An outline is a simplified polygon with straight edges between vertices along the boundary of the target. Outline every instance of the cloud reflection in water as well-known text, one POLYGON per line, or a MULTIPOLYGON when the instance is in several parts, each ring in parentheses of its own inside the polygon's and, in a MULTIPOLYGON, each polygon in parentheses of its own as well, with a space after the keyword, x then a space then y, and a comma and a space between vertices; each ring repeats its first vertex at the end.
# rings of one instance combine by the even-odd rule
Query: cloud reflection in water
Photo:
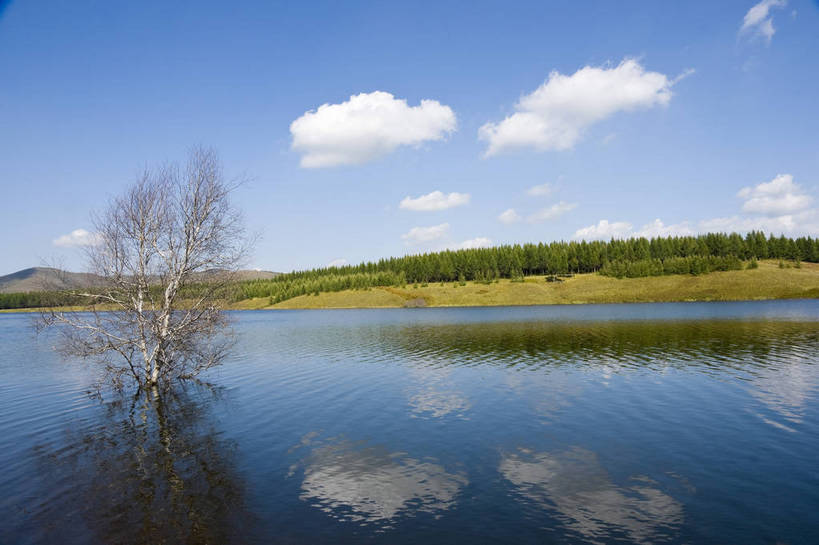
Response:
POLYGON ((751 382, 752 386, 750 392, 752 396, 761 402, 770 410, 774 412, 779 420, 773 420, 761 414, 757 415, 766 423, 780 429, 791 432, 797 431, 790 425, 803 423, 805 410, 819 386, 816 366, 808 362, 805 356, 794 349, 794 353, 777 354, 782 365, 765 368, 756 374, 751 382))
POLYGON ((535 452, 524 449, 503 456, 499 469, 502 475, 515 486, 518 494, 537 505, 554 512, 568 528, 577 532, 586 540, 595 543, 609 543, 616 535, 623 535, 630 541, 641 543, 656 543, 671 535, 682 523, 684 517, 682 505, 677 501, 657 488, 655 482, 646 477, 635 477, 633 486, 621 487, 614 484, 593 452, 576 447, 562 452, 535 452))
POLYGON ((305 459, 304 476, 300 498, 339 520, 378 525, 383 528, 389 528, 396 518, 423 513, 439 514, 455 505, 457 495, 469 482, 463 474, 448 473, 442 466, 432 461, 421 461, 412 458, 403 453, 391 453, 382 448, 344 440, 337 443, 317 448, 305 459))
POLYGON ((471 407, 469 400, 461 393, 451 388, 450 372, 448 369, 418 367, 411 370, 411 375, 420 385, 419 390, 409 396, 409 403, 411 407, 412 416, 426 418, 440 418, 450 415, 456 417, 464 418, 471 407))

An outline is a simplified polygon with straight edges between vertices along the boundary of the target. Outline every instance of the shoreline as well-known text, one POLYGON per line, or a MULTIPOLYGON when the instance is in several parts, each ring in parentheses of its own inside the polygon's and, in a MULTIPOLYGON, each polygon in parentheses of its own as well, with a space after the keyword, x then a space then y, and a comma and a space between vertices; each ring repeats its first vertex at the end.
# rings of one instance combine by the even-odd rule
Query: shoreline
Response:
MULTIPOLYGON (((775 261, 760 262, 758 269, 716 272, 700 275, 675 275, 619 279, 594 273, 578 274, 559 282, 547 282, 544 276, 529 276, 520 281, 504 279, 489 283, 473 281, 378 287, 303 295, 271 305, 268 297, 243 300, 225 305, 225 310, 296 310, 406 308, 446 308, 561 305, 755 301, 776 300, 819 299, 819 264, 805 263, 799 268, 779 268, 775 261)), ((40 308, 0 309, 0 313, 33 313, 44 310, 40 308)), ((64 307, 62 311, 84 311, 86 307, 64 307)))
POLYGON ((235 309, 313 309, 425 307, 430 308, 519 306, 533 306, 563 304, 654 303, 677 302, 748 301, 819 298, 819 264, 805 264, 800 268, 779 268, 777 262, 761 262, 758 269, 716 272, 696 276, 678 275, 619 279, 600 275, 596 273, 579 274, 560 282, 547 282, 543 276, 532 276, 516 282, 506 279, 490 283, 470 281, 463 284, 455 282, 397 287, 384 287, 304 295, 271 305, 266 298, 248 299, 231 306, 235 309))
POLYGON ((713 303, 759 303, 779 301, 789 301, 798 302, 819 301, 819 297, 784 297, 782 298, 748 299, 724 300, 684 300, 662 301, 628 301, 597 303, 582 302, 578 303, 544 303, 532 304, 528 303, 495 305, 445 305, 418 307, 402 307, 398 306, 388 307, 324 307, 320 308, 310 307, 294 307, 284 308, 275 306, 256 309, 234 309, 228 308, 224 311, 233 312, 263 312, 272 311, 276 312, 303 311, 332 311, 355 310, 405 310, 410 311, 414 310, 469 309, 491 309, 506 308, 515 309, 520 308, 565 307, 636 305, 690 304, 713 303))
MULTIPOLYGON (((305 307, 294 306, 290 307, 270 306, 259 308, 235 308, 228 306, 222 310, 229 312, 267 311, 296 311, 307 310, 312 311, 335 310, 405 310, 479 308, 511 308, 563 306, 627 305, 682 304, 707 303, 747 303, 773 301, 812 301, 819 300, 819 296, 805 297, 797 296, 789 297, 756 298, 750 299, 696 299, 662 300, 592 302, 527 303, 487 304, 463 305, 432 305, 411 307, 401 306, 349 306, 327 307, 305 307)), ((41 311, 41 308, 23 308, 19 309, 0 309, 0 314, 33 314, 41 311)), ((86 312, 85 308, 60 309, 64 312, 86 312)), ((102 313, 110 310, 101 310, 102 313)))

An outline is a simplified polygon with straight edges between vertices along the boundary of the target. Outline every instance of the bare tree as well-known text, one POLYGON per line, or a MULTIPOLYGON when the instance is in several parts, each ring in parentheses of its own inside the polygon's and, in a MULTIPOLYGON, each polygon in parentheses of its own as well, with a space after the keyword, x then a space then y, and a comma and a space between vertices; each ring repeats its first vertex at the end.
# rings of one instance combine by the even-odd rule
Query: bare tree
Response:
POLYGON ((225 288, 246 257, 249 248, 240 215, 230 204, 229 196, 236 184, 225 181, 217 155, 211 150, 197 147, 191 153, 185 170, 172 165, 145 171, 125 194, 112 200, 105 212, 93 218, 97 240, 87 249, 90 271, 103 279, 100 286, 75 293, 90 302, 87 313, 63 312, 55 308, 42 314, 42 326, 60 325, 62 337, 59 349, 69 355, 97 359, 118 386, 130 377, 143 389, 169 385, 178 379, 188 378, 220 363, 230 343, 230 333, 225 315, 221 311, 225 288))

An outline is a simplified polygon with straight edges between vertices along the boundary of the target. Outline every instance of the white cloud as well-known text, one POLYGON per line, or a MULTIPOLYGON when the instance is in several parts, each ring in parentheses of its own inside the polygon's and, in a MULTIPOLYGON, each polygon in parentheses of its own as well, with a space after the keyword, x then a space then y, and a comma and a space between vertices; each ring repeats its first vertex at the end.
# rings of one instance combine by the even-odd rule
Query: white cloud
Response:
POLYGON ((793 182, 793 176, 789 174, 780 174, 769 182, 759 184, 753 187, 745 187, 738 192, 738 196, 745 200, 741 210, 746 212, 755 213, 771 216, 780 216, 794 213, 808 208, 811 204, 812 198, 803 192, 802 188, 793 182))
POLYGON ((574 238, 578 239, 591 240, 618 238, 627 238, 632 235, 632 225, 627 222, 610 222, 607 220, 600 220, 598 224, 585 227, 580 229, 575 232, 574 238))
POLYGON ((344 259, 345 258, 341 258, 339 259, 335 259, 328 263, 326 267, 343 267, 348 265, 349 264, 348 260, 344 259))
POLYGON ((402 235, 401 237, 407 245, 415 245, 432 242, 441 239, 449 233, 450 226, 447 222, 442 224, 426 227, 414 227, 408 232, 402 235))
POLYGON ((459 250, 460 249, 471 249, 488 247, 492 245, 492 240, 485 237, 478 237, 462 241, 461 243, 454 242, 450 236, 450 226, 447 222, 442 224, 426 227, 415 227, 401 237, 407 246, 421 246, 428 251, 441 251, 447 249, 459 250))
POLYGON ((377 91, 351 96, 349 100, 340 104, 323 104, 316 110, 307 112, 291 123, 290 130, 293 138, 292 149, 302 154, 300 165, 306 168, 316 168, 360 164, 390 153, 400 146, 418 146, 424 142, 440 140, 456 129, 456 117, 451 108, 434 100, 423 99, 418 106, 409 106, 406 100, 396 98, 388 92, 377 91))
POLYGON ((659 218, 645 225, 639 230, 635 231, 630 223, 601 221, 596 225, 589 226, 576 231, 575 239, 603 239, 608 238, 685 236, 711 232, 731 232, 744 233, 755 230, 773 234, 805 235, 814 236, 819 235, 819 209, 812 206, 814 199, 798 184, 793 181, 793 176, 789 174, 779 174, 771 181, 743 188, 736 195, 743 200, 742 210, 744 214, 713 218, 699 221, 694 225, 686 221, 677 224, 665 225, 659 218))
POLYGON ((768 217, 764 216, 750 217, 734 216, 710 219, 699 222, 698 227, 700 232, 737 232, 742 233, 754 230, 763 231, 770 234, 780 234, 784 233, 814 235, 819 234, 819 217, 814 209, 793 215, 784 215, 776 217, 768 217))
POLYGON ((602 219, 598 224, 589 226, 576 231, 574 238, 589 240, 617 238, 643 237, 647 238, 677 236, 690 236, 704 233, 721 232, 732 233, 730 232, 745 233, 752 231, 761 231, 771 234, 787 233, 793 235, 802 234, 816 236, 819 232, 819 215, 816 210, 806 210, 796 214, 781 215, 776 217, 758 216, 751 217, 738 215, 715 218, 699 221, 694 227, 688 222, 682 222, 678 224, 666 225, 658 218, 635 231, 629 222, 611 222, 602 219))
POLYGON ((488 238, 484 237, 478 237, 466 240, 457 245, 455 249, 469 249, 484 248, 492 246, 492 240, 488 238))
POLYGON ((503 212, 498 216, 498 220, 505 224, 509 224, 521 221, 521 217, 514 209, 510 208, 503 212))
POLYGON ((764 39, 769 44, 775 32, 770 13, 772 8, 779 8, 783 7, 787 4, 786 0, 763 0, 751 7, 744 17, 740 33, 751 33, 764 39))
POLYGON ((575 234, 575 239, 606 239, 611 238, 685 236, 711 232, 744 233, 751 231, 761 231, 771 234, 788 234, 792 236, 802 235, 819 236, 819 209, 807 207, 811 201, 810 197, 800 193, 799 185, 793 183, 789 175, 780 175, 772 181, 743 189, 738 195, 746 199, 744 211, 757 213, 753 215, 735 215, 702 220, 693 225, 687 221, 666 226, 659 218, 645 225, 640 230, 634 231, 630 223, 624 222, 611 223, 602 219, 598 224, 579 229, 575 234), (748 203, 753 203, 749 208, 748 203))
POLYGON ((647 238, 695 235, 696 231, 690 227, 688 222, 682 222, 678 224, 666 225, 658 218, 643 226, 635 231, 631 223, 625 222, 610 222, 602 219, 598 224, 586 227, 576 231, 574 238, 588 240, 618 238, 643 237, 647 238))
POLYGON ((571 149, 582 136, 586 128, 618 112, 667 105, 672 97, 671 87, 676 83, 662 73, 645 71, 637 60, 626 58, 616 67, 595 67, 587 66, 570 75, 563 75, 554 70, 549 76, 548 80, 530 94, 523 96, 516 105, 516 112, 498 123, 488 122, 479 129, 479 137, 489 143, 485 156, 490 156, 513 149, 532 148, 540 151, 571 149))
POLYGON ((659 219, 655 219, 654 221, 647 224, 633 235, 639 237, 652 238, 657 237, 680 236, 686 236, 695 234, 686 221, 678 224, 666 225, 659 219))
POLYGON ((552 185, 548 183, 544 183, 544 184, 533 186, 528 189, 526 193, 531 196, 546 196, 552 193, 553 189, 554 189, 552 185))
POLYGON ((543 209, 527 217, 527 221, 531 223, 535 223, 555 219, 577 207, 578 204, 561 201, 551 206, 543 209))
POLYGON ((84 229, 77 229, 68 234, 65 234, 53 240, 53 245, 60 247, 81 247, 94 246, 101 243, 101 236, 97 233, 92 233, 84 229))
POLYGON ((468 204, 470 200, 470 195, 466 193, 461 193, 453 192, 446 195, 440 191, 434 191, 430 193, 416 198, 406 197, 400 202, 400 208, 408 210, 419 211, 438 211, 468 204))

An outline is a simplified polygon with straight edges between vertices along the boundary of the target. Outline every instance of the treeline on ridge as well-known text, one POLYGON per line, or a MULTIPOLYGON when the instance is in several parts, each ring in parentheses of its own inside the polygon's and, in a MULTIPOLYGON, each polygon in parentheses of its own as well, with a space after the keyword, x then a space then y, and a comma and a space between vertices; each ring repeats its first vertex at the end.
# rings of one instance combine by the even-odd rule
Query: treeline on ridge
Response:
POLYGON ((68 292, 52 291, 36 291, 32 292, 0 293, 0 309, 39 308, 53 306, 80 305, 87 302, 87 298, 68 292))
MULTIPOLYGON (((492 281, 499 278, 518 279, 533 275, 559 275, 594 272, 615 277, 638 277, 671 274, 700 274, 720 270, 734 270, 743 268, 743 262, 764 259, 819 262, 819 239, 808 237, 793 238, 769 236, 755 230, 746 235, 713 233, 697 236, 615 239, 608 241, 580 241, 506 245, 475 249, 453 250, 382 259, 378 261, 340 267, 331 267, 286 273, 270 279, 246 281, 223 287, 225 299, 230 301, 266 297, 274 304, 297 296, 354 289, 436 282, 492 281)), ((36 292, 0 294, 0 309, 30 308, 67 305, 83 305, 88 299, 67 292, 36 292)), ((207 285, 199 283, 187 286, 182 297, 193 297, 207 285)))
POLYGON ((553 275, 596 272, 619 277, 649 276, 663 274, 700 274, 717 270, 741 269, 743 261, 769 258, 811 262, 819 262, 819 239, 766 236, 763 232, 753 231, 746 235, 715 233, 693 236, 617 239, 606 241, 581 241, 507 245, 476 249, 454 250, 382 259, 378 261, 340 267, 331 267, 287 273, 268 280, 255 280, 242 283, 233 297, 239 299, 269 297, 272 304, 298 296, 330 291, 434 282, 471 281, 487 281, 499 278, 514 279, 532 275, 553 275))
MULTIPOLYGON (((69 290, 43 290, 26 292, 0 293, 0 310, 28 308, 60 307, 65 306, 85 306, 91 303, 92 297, 69 290)), ((214 285, 201 282, 186 285, 180 292, 181 299, 197 297, 205 289, 212 289, 214 285)), ((230 300, 235 300, 241 293, 238 284, 217 287, 221 291, 220 297, 230 300)), ((149 300, 158 301, 163 297, 163 290, 160 285, 149 286, 149 300)), ((96 288, 85 288, 83 292, 94 293, 96 288)))
MULTIPOLYGON (((647 259, 635 261, 614 261, 606 263, 599 271, 601 275, 619 278, 633 278, 654 276, 688 274, 697 275, 717 271, 741 270, 744 268, 742 259, 734 255, 724 256, 697 256, 675 257, 663 259, 647 259)), ((755 256, 750 258, 749 267, 754 268, 758 267, 755 256)))

